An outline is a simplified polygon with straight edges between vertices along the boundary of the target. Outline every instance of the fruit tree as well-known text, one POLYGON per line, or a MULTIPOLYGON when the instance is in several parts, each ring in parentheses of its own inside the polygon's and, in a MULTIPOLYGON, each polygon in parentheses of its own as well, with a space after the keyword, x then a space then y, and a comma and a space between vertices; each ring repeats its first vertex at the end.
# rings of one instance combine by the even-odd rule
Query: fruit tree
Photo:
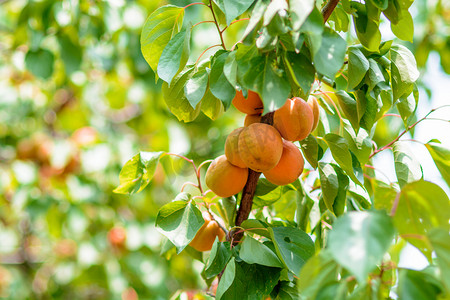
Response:
POLYGON ((450 151, 430 134, 430 142, 422 143, 434 160, 443 180, 436 183, 424 179, 421 164, 410 148, 415 129, 448 106, 435 107, 425 114, 419 114, 419 72, 416 60, 407 43, 413 41, 414 25, 410 10, 413 0, 318 1, 310 0, 205 0, 184 6, 164 5, 152 12, 142 28, 141 47, 143 56, 162 82, 163 97, 168 109, 182 122, 192 122, 202 113, 214 120, 234 109, 242 112, 245 122, 224 140, 222 155, 199 163, 179 153, 141 151, 123 166, 115 193, 130 194, 139 192, 149 185, 159 162, 170 158, 190 163, 195 181, 183 184, 177 197, 160 207, 156 221, 157 228, 166 238, 165 251, 187 252, 204 265, 201 275, 208 286, 203 296, 225 299, 449 299, 450 295, 450 203, 443 184, 450 184, 450 151), (415 270, 400 265, 400 252, 407 243, 419 250, 429 262, 427 269, 415 270), (387 140, 377 136, 377 126, 385 126, 390 118, 401 120, 402 130, 387 140), (201 39, 196 35, 197 26, 211 26, 207 42, 218 38, 198 54, 190 48, 201 39), (386 182, 383 174, 385 167, 395 170, 396 182, 386 182), (383 37, 381 24, 389 24, 395 40, 383 37), (381 164, 374 162, 382 154, 389 158, 381 164), (228 33, 239 25, 239 35, 228 33))

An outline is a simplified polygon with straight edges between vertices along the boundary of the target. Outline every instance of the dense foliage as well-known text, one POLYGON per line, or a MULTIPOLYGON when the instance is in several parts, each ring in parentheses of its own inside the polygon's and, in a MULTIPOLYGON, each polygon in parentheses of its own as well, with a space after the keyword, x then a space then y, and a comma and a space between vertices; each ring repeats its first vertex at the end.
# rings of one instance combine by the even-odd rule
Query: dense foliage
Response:
MULTIPOLYGON (((335 299, 447 299, 450 295, 449 255, 450 251, 449 221, 450 149, 432 135, 420 146, 428 150, 443 180, 434 183, 423 179, 421 162, 410 149, 415 129, 442 107, 419 115, 419 91, 429 88, 421 81, 430 53, 438 53, 442 70, 450 74, 450 38, 448 34, 450 9, 444 2, 381 0, 353 1, 343 0, 327 12, 327 1, 298 0, 184 1, 73 1, 0 1, 0 95, 0 297, 15 299, 41 298, 126 299, 211 298, 217 289, 216 298, 287 299, 335 299), (251 216, 236 228, 235 218, 242 196, 221 198, 206 190, 204 179, 205 164, 222 153, 226 135, 243 123, 243 116, 230 105, 237 90, 258 92, 264 103, 265 114, 282 106, 288 97, 317 97, 320 105, 320 122, 316 130, 298 144, 308 164, 302 176, 295 183, 279 187, 262 178, 258 179, 251 216), (189 245, 204 222, 200 211, 210 210, 228 233, 225 241, 216 240, 210 252, 199 252, 189 245), (398 267, 402 248, 412 244, 427 258, 429 266, 421 271, 398 267), (389 152, 398 182, 386 182, 382 166, 374 163, 378 154, 389 152), (388 24, 396 39, 386 40, 382 26, 388 24)), ((449 126, 442 121, 435 126, 449 126)))

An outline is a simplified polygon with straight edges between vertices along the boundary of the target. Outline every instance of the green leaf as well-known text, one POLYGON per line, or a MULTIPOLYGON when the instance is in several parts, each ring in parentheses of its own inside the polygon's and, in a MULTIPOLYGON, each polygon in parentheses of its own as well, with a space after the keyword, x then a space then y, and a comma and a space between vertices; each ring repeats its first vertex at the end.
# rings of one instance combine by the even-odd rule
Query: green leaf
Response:
POLYGON ((231 22, 236 18, 242 14, 251 6, 254 1, 255 0, 215 0, 215 1, 226 17, 226 22, 229 26, 231 22))
POLYGON ((143 190, 149 183, 153 177, 155 171, 158 163, 161 156, 164 152, 139 152, 135 156, 125 163, 119 175, 120 184, 114 191, 115 193, 124 194, 131 194, 139 192, 143 190))
POLYGON ((340 90, 335 93, 335 95, 339 101, 339 105, 342 110, 343 111, 345 116, 350 122, 356 133, 359 129, 359 122, 357 102, 354 98, 350 96, 347 92, 340 90))
POLYGON ((288 5, 286 1, 280 0, 274 0, 270 2, 270 3, 267 7, 264 14, 264 21, 263 25, 266 26, 270 24, 274 17, 275 18, 280 12, 284 12, 288 9, 288 5))
MULTIPOLYGON (((316 300, 330 300, 328 299, 342 300, 347 299, 347 283, 344 281, 334 281, 336 282, 331 282, 324 286, 319 290, 315 299, 316 300)), ((370 298, 366 298, 362 297, 358 299, 368 299, 370 298)))
POLYGON ((348 90, 352 90, 357 87, 362 80, 369 69, 369 62, 365 56, 358 48, 354 47, 349 47, 348 52, 348 90))
POLYGON ((262 52, 266 53, 274 50, 275 48, 276 37, 280 35, 285 35, 285 33, 281 31, 285 28, 284 23, 284 22, 279 20, 280 18, 278 15, 277 16, 271 23, 268 27, 264 27, 261 31, 261 33, 256 40, 255 44, 258 49, 262 52), (280 28, 277 26, 272 25, 272 23, 278 24, 278 22, 281 23, 280 28), (270 27, 273 31, 277 31, 275 32, 270 32, 269 29, 270 27))
POLYGON ((223 114, 224 110, 224 106, 222 101, 217 98, 212 94, 210 89, 208 89, 205 94, 202 100, 201 101, 201 111, 212 120, 216 120, 218 118, 223 114))
POLYGON ((429 300, 438 299, 438 296, 441 292, 440 288, 433 282, 435 281, 433 277, 425 272, 406 269, 400 269, 398 277, 398 295, 399 299, 406 300, 429 300))
POLYGON ((264 0, 260 1, 257 1, 252 11, 250 19, 246 28, 243 35, 244 42, 246 38, 252 33, 256 33, 257 25, 259 24, 263 17, 267 7, 270 2, 270 0, 264 0))
POLYGON ((268 56, 265 57, 261 56, 257 56, 251 60, 251 66, 246 74, 245 74, 243 82, 246 88, 257 92, 261 97, 264 104, 264 111, 273 111, 283 106, 290 92, 290 86, 285 73, 282 69, 277 68, 274 64, 275 62, 268 56))
POLYGON ((423 175, 422 168, 420 164, 411 151, 404 142, 396 142, 393 146, 393 150, 395 165, 395 169, 398 181, 401 188, 408 183, 421 179, 423 175))
POLYGON ((254 239, 250 236, 247 235, 241 245, 241 248, 239 254, 240 258, 244 261, 249 264, 257 264, 272 267, 278 267, 282 268, 283 265, 277 256, 270 248, 254 239))
MULTIPOLYGON (((311 57, 314 58, 321 47, 322 39, 322 35, 324 31, 324 26, 323 17, 320 11, 315 7, 304 23, 300 28, 300 32, 306 34, 306 42, 311 53, 311 57)), ((301 44, 297 49, 300 49, 301 44)))
POLYGON ((302 186, 297 192, 297 203, 296 220, 295 220, 298 226, 301 230, 306 231, 308 230, 308 225, 310 222, 310 214, 313 208, 315 202, 314 201, 306 191, 305 192, 302 186))
POLYGON ((343 214, 345 208, 348 188, 349 184, 349 179, 337 165, 331 164, 319 163, 319 171, 320 179, 322 190, 322 195, 327 208, 337 216, 343 214))
POLYGON ((254 202, 253 204, 257 207, 262 207, 271 205, 276 202, 282 199, 289 190, 295 189, 290 185, 281 186, 275 185, 271 183, 265 178, 261 178, 258 182, 255 192, 254 202))
POLYGON ((415 111, 417 106, 416 104, 417 104, 413 94, 408 95, 410 96, 403 96, 398 100, 397 104, 397 108, 403 121, 405 125, 405 126, 409 126, 408 121, 415 111))
POLYGON ((62 61, 64 62, 65 72, 70 75, 74 72, 79 70, 82 62, 83 55, 83 51, 81 47, 78 42, 73 43, 69 36, 64 34, 58 35, 58 40, 60 48, 60 53, 62 61))
POLYGON ((157 70, 157 66, 164 49, 171 39, 181 28, 183 22, 184 12, 184 8, 171 5, 167 5, 158 8, 148 17, 143 27, 141 34, 141 50, 145 59, 153 70, 155 73, 157 70))
POLYGON ((236 200, 234 196, 230 197, 224 198, 219 199, 220 206, 222 206, 225 214, 225 219, 226 221, 231 227, 234 226, 234 223, 236 211, 236 200))
POLYGON ((338 266, 332 257, 328 250, 321 251, 315 256, 308 260, 301 270, 300 275, 299 273, 298 287, 300 294, 305 299, 315 299, 320 290, 329 283, 337 280, 338 272, 338 266))
POLYGON ((397 24, 399 20, 399 12, 398 10, 400 9, 397 4, 396 1, 388 1, 388 6, 384 11, 383 9, 383 14, 388 18, 391 24, 397 24))
POLYGON ((315 248, 310 236, 298 228, 288 227, 273 227, 269 228, 269 232, 274 243, 278 256, 291 272, 298 275, 300 270, 307 260, 314 255, 315 248))
POLYGON ((391 78, 394 97, 394 100, 396 100, 403 96, 408 96, 412 92, 413 88, 413 83, 418 79, 420 74, 417 68, 417 65, 414 56, 409 49, 403 46, 399 45, 395 45, 390 48, 391 70, 391 78))
POLYGON ((360 108, 362 113, 360 121, 360 126, 368 131, 370 131, 374 124, 375 123, 378 110, 378 100, 373 97, 371 92, 365 93, 361 90, 357 92, 357 100, 358 108, 360 108))
POLYGON ((446 287, 447 291, 450 291, 450 236, 448 231, 440 228, 434 228, 428 233, 428 237, 435 252, 437 257, 437 262, 440 270, 442 281, 446 287))
POLYGON ((378 120, 387 112, 391 109, 393 102, 392 89, 388 86, 383 86, 385 85, 381 86, 376 86, 372 92, 375 93, 378 103, 380 99, 381 101, 382 102, 378 104, 379 109, 376 115, 375 119, 378 120), (381 103, 381 108, 380 106, 381 103))
POLYGON ((247 72, 251 72, 251 60, 258 55, 258 50, 256 46, 254 45, 246 46, 248 45, 238 44, 235 56, 236 56, 237 68, 237 74, 238 82, 242 85, 243 85, 245 74, 246 76, 247 72))
POLYGON ((270 235, 267 228, 270 226, 266 223, 262 221, 253 219, 248 219, 243 222, 242 221, 241 227, 245 229, 249 232, 251 232, 265 237, 270 238, 270 235))
POLYGON ((184 87, 184 93, 191 106, 195 108, 200 102, 204 96, 208 86, 208 73, 206 68, 202 68, 190 78, 187 81, 184 87))
POLYGON ((226 109, 230 106, 233 99, 236 93, 235 89, 230 83, 227 79, 224 73, 224 67, 225 61, 229 54, 229 52, 218 52, 218 54, 213 61, 210 74, 210 90, 213 95, 222 101, 224 106, 226 109))
POLYGON ((346 51, 347 49, 347 44, 343 38, 337 33, 330 28, 326 27, 323 33, 322 38, 322 42, 320 48, 316 54, 313 59, 314 65, 318 73, 320 73, 330 78, 330 79, 334 79, 335 75, 343 65, 346 51))
POLYGON ((233 284, 238 274, 236 274, 236 266, 238 266, 239 267, 236 262, 234 257, 232 257, 230 261, 228 263, 219 282, 216 293, 216 299, 220 300, 225 293, 233 284))
POLYGON ((330 133, 325 136, 324 138, 330 149, 334 159, 339 165, 354 182, 362 186, 362 184, 355 175, 353 170, 353 166, 352 157, 347 144, 346 140, 342 137, 338 135, 330 133))
POLYGON ((373 179, 372 182, 374 194, 374 208, 379 210, 384 209, 387 213, 391 211, 393 204, 398 192, 392 185, 389 185, 379 180, 373 179))
POLYGON ((300 142, 301 148, 304 156, 310 165, 315 169, 317 169, 318 165, 318 158, 319 160, 318 154, 319 148, 318 150, 318 145, 317 140, 314 136, 310 134, 308 137, 301 141, 300 142))
POLYGON ((53 72, 54 64, 54 55, 49 50, 43 49, 39 49, 35 50, 29 50, 25 57, 25 65, 28 70, 34 75, 43 79, 48 79, 52 76, 53 72))
POLYGON ((355 134, 354 130, 347 126, 344 131, 344 137, 347 141, 350 150, 357 158, 359 162, 363 165, 367 163, 372 152, 373 147, 372 140, 368 133, 365 129, 359 129, 358 134, 355 134))
POLYGON ((220 242, 217 237, 214 243, 209 257, 208 262, 205 267, 205 275, 207 279, 211 278, 220 274, 227 264, 230 259, 231 259, 232 255, 231 247, 229 242, 220 242))
POLYGON ((427 258, 431 260, 431 251, 429 243, 426 238, 427 233, 433 228, 440 227, 448 231, 450 228, 449 222, 450 216, 450 200, 444 191, 436 184, 422 180, 410 183, 404 186, 401 191, 396 212, 394 218, 394 223, 401 236, 424 253, 427 258))
POLYGON ((387 9, 389 0, 371 0, 372 3, 381 10, 383 10, 387 9))
POLYGON ((348 196, 354 200, 361 210, 364 210, 372 208, 372 204, 370 200, 370 197, 367 191, 357 185, 350 185, 349 188, 348 192, 348 196))
POLYGON ((377 62, 373 59, 369 57, 369 62, 370 66, 368 74, 368 79, 369 91, 373 90, 374 87, 381 82, 385 82, 385 78, 384 77, 381 69, 377 62))
POLYGON ((322 193, 325 203, 330 210, 333 211, 333 205, 338 193, 339 188, 339 184, 336 172, 330 163, 328 164, 320 162, 319 165, 319 172, 321 184, 322 193))
POLYGON ((309 14, 311 13, 315 6, 315 1, 313 0, 289 0, 289 10, 291 13, 291 23, 293 31, 298 31, 303 24, 306 20, 309 14))
POLYGON ((363 211, 359 212, 350 212, 337 219, 333 224, 333 228, 330 232, 328 240, 328 247, 332 256, 336 259, 336 261, 350 271, 357 279, 361 283, 366 282, 369 273, 375 269, 382 259, 391 244, 394 237, 394 228, 390 217, 383 212, 377 211, 363 211))
POLYGON ((370 16, 367 10, 366 5, 359 3, 353 0, 351 3, 352 8, 356 9, 356 13, 353 14, 353 18, 358 39, 365 48, 372 52, 377 52, 381 41, 381 34, 379 28, 379 24, 373 20, 373 16, 370 16))
POLYGON ((237 68, 236 55, 236 51, 232 51, 234 52, 230 52, 226 59, 224 63, 223 69, 223 73, 230 84, 236 89, 240 88, 239 87, 237 80, 237 68))
POLYGON ((425 145, 433 159, 444 180, 445 180, 448 186, 450 187, 450 149, 445 147, 438 143, 430 141, 426 144, 425 145))
POLYGON ((225 299, 242 299, 257 300, 262 299, 270 293, 278 282, 281 269, 262 266, 255 264, 250 265, 245 263, 240 263, 236 262, 234 256, 229 262, 218 285, 216 296, 216 300, 225 299))
POLYGON ((296 85, 297 85, 302 89, 305 95, 309 94, 312 85, 314 81, 315 75, 315 71, 314 67, 309 59, 304 55, 300 53, 291 52, 287 52, 284 57, 286 68, 296 85))
POLYGON ((165 81, 170 85, 171 82, 174 76, 184 68, 188 59, 189 55, 190 47, 190 30, 182 30, 175 35, 168 43, 164 49, 160 57, 157 68, 157 73, 160 78, 165 81))
POLYGON ((413 42, 414 30, 414 26, 413 19, 411 15, 408 10, 402 10, 402 14, 400 19, 398 23, 395 24, 391 22, 391 29, 394 34, 400 39, 406 41, 413 42))
POLYGON ((177 117, 179 121, 190 122, 194 120, 198 116, 200 112, 200 104, 193 108, 187 99, 184 93, 184 87, 193 74, 194 68, 190 67, 184 70, 175 76, 170 86, 165 82, 163 83, 162 87, 162 91, 164 99, 170 111, 177 117))
POLYGON ((177 253, 180 253, 194 238, 197 232, 202 226, 204 224, 204 220, 200 211, 192 202, 180 201, 173 201, 163 206, 158 212, 156 219, 156 227, 160 233, 164 235, 174 244, 177 249, 177 253))
POLYGON ((333 21, 335 26, 334 29, 337 31, 341 31, 348 32, 350 23, 349 16, 345 11, 343 7, 338 5, 334 10, 332 14, 329 19, 329 21, 333 21))
POLYGON ((276 288, 272 291, 271 295, 271 299, 278 300, 297 300, 299 295, 297 289, 294 285, 287 281, 281 281, 281 279, 276 288))

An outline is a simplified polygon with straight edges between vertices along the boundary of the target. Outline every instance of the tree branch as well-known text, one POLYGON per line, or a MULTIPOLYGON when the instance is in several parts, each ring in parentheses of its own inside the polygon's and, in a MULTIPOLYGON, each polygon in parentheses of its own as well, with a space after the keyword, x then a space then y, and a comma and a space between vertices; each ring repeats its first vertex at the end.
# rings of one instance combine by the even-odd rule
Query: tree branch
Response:
POLYGON ((326 22, 331 15, 334 10, 339 2, 341 1, 339 0, 331 0, 323 7, 322 12, 322 14, 324 19, 324 23, 326 22))

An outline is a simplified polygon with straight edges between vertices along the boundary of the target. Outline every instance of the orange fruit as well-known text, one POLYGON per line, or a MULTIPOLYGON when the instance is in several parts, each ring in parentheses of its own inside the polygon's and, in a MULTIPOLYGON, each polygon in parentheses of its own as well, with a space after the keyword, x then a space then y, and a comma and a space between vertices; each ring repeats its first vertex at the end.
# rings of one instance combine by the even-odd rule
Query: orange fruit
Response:
POLYGON ((230 163, 227 159, 225 155, 223 155, 216 158, 210 165, 207 170, 205 178, 206 184, 215 194, 221 197, 229 197, 238 193, 242 190, 245 185, 247 181, 248 173, 248 168, 241 168, 234 165, 230 163))
POLYGON ((262 113, 263 109, 263 103, 259 95, 256 93, 252 91, 248 90, 248 95, 246 99, 241 91, 237 91, 232 103, 238 110, 246 114, 255 114, 262 113))
POLYGON ((283 140, 283 151, 279 162, 275 167, 268 171, 264 172, 266 179, 272 183, 278 185, 286 185, 291 183, 295 181, 301 174, 303 170, 304 166, 304 160, 302 155, 299 149, 291 142, 283 140))
POLYGON ((314 119, 313 111, 306 101, 298 97, 295 97, 291 99, 287 99, 286 103, 274 113, 274 126, 279 132, 283 138, 289 141, 298 141, 302 140, 308 136, 312 130, 314 119))
POLYGON ((261 116, 260 114, 252 115, 248 115, 250 114, 246 115, 244 122, 244 127, 248 127, 250 125, 254 123, 259 123, 261 120, 261 116))
POLYGON ((239 136, 239 153, 241 158, 248 167, 253 170, 259 172, 264 172, 269 170, 276 166, 279 161, 280 160, 283 148, 282 139, 280 135, 276 129, 269 125, 261 123, 255 123, 244 128, 239 136))
POLYGON ((202 212, 202 215, 205 221, 205 222, 196 234, 194 238, 189 245, 198 251, 210 251, 217 236, 220 241, 225 237, 225 233, 214 220, 213 220, 208 212, 202 212))
POLYGON ((225 155, 228 161, 232 164, 238 167, 243 168, 247 168, 247 167, 240 157, 238 149, 238 144, 239 136, 242 131, 245 127, 240 127, 231 132, 228 136, 225 143, 225 155))

